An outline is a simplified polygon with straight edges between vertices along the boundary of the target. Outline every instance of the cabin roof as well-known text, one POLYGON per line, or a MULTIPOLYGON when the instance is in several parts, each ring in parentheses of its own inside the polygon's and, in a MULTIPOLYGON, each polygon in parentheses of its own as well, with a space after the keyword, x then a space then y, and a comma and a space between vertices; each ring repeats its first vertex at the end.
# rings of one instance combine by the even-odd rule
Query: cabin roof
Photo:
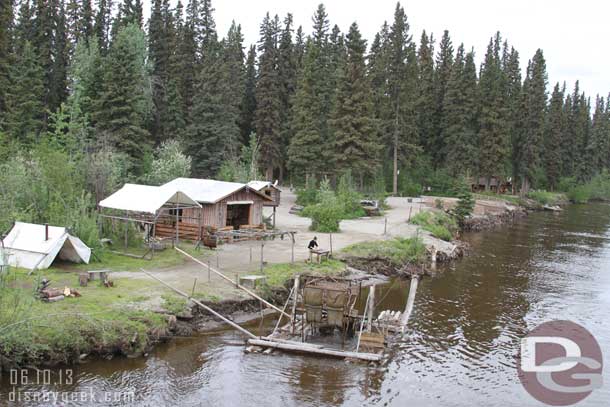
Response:
POLYGON ((231 195, 245 188, 260 196, 266 200, 272 200, 271 198, 260 192, 256 189, 245 184, 240 183, 220 181, 208 179, 184 178, 177 178, 163 185, 163 187, 172 187, 184 192, 197 201, 201 203, 207 203, 214 204, 231 195))

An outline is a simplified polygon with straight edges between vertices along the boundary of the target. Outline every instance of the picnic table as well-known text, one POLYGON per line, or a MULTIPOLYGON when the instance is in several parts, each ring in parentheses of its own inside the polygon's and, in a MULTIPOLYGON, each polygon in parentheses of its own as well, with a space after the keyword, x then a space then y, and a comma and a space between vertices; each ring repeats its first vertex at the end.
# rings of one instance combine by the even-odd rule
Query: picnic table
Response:
POLYGON ((330 255, 330 251, 329 250, 321 249, 310 249, 310 253, 309 260, 310 263, 313 262, 313 255, 316 255, 316 259, 318 264, 320 264, 323 257, 327 260, 328 260, 330 255))

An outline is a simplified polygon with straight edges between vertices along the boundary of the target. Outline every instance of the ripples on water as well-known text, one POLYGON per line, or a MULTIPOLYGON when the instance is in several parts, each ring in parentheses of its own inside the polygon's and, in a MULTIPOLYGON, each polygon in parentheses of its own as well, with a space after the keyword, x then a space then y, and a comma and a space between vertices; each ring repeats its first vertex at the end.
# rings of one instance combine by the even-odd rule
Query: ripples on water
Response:
MULTIPOLYGON (((537 405, 521 387, 515 369, 519 339, 537 324, 550 319, 570 319, 585 326, 596 336, 605 355, 606 371, 610 365, 610 324, 607 319, 610 306, 610 206, 604 205, 571 206, 561 214, 537 213, 511 227, 466 236, 473 248, 471 256, 438 272, 435 277, 426 279, 420 283, 407 337, 394 344, 391 350, 392 357, 387 366, 376 368, 334 360, 277 353, 273 355, 244 354, 243 347, 235 344, 241 337, 232 332, 195 339, 180 339, 160 348, 147 359, 90 362, 77 370, 78 385, 60 388, 67 391, 82 389, 135 391, 138 397, 137 405, 209 405, 222 406, 255 405, 277 406, 362 405, 439 406, 514 406, 537 405)), ((397 282, 389 292, 382 290, 379 299, 386 295, 380 308, 403 309, 409 285, 397 282)), ((607 385, 580 404, 586 406, 610 405, 610 392, 607 385)))

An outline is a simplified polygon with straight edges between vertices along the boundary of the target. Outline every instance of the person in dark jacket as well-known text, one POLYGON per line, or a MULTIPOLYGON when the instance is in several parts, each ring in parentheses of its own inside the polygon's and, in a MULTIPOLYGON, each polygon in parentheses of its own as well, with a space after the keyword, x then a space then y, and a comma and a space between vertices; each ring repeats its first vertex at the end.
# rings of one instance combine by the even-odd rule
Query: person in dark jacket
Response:
POLYGON ((309 242, 308 247, 309 250, 313 250, 318 247, 317 238, 315 235, 314 238, 309 242))

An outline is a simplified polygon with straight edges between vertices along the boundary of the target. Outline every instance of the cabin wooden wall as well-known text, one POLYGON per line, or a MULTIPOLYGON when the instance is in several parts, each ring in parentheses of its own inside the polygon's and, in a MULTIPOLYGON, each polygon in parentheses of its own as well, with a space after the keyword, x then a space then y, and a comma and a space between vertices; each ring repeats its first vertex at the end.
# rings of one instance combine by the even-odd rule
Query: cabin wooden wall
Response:
POLYGON ((220 227, 226 226, 227 207, 227 203, 231 201, 253 201, 250 210, 250 224, 263 224, 263 206, 264 198, 254 192, 244 189, 233 194, 225 198, 217 203, 219 211, 219 216, 218 216, 220 227))

